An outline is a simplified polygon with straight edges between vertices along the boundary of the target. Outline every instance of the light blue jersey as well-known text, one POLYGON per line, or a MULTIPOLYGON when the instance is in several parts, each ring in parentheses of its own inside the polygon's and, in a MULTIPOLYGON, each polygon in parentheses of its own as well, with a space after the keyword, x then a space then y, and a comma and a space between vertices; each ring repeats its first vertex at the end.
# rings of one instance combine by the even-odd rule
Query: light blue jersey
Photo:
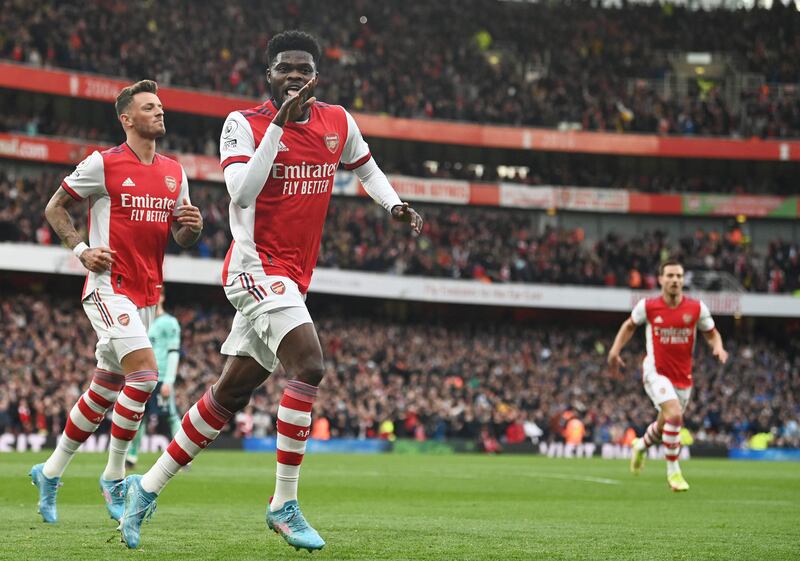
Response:
POLYGON ((159 381, 168 384, 173 384, 176 377, 180 345, 180 326, 176 318, 168 313, 164 313, 156 318, 152 323, 148 332, 148 336, 151 341, 157 364, 159 381))

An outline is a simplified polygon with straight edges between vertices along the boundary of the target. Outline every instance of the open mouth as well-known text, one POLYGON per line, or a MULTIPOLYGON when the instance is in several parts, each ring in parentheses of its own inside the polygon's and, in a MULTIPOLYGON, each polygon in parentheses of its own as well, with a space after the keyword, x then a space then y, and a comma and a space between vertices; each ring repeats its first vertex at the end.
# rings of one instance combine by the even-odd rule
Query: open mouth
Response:
POLYGON ((293 84, 288 86, 285 90, 285 94, 287 98, 291 98, 297 96, 302 86, 298 84, 293 84))

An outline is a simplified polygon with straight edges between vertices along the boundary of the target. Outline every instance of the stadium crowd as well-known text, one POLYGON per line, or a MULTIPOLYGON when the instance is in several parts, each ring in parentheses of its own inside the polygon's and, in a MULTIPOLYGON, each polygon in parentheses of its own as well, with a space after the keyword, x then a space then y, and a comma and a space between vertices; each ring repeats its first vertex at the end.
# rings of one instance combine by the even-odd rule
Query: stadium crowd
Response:
MULTIPOLYGON (((420 440, 466 439, 501 446, 527 441, 568 441, 577 435, 565 432, 565 423, 574 418, 581 422, 578 442, 629 443, 633 429, 641 434, 655 411, 641 388, 637 356, 642 355, 641 332, 628 352, 630 366, 623 375, 613 376, 605 368, 605 355, 615 329, 560 327, 535 328, 517 325, 464 324, 456 328, 426 324, 402 323, 328 313, 317 321, 325 356, 326 374, 316 407, 312 437, 413 438, 420 440)), ((34 432, 55 435, 61 431, 69 408, 81 393, 93 371, 95 336, 76 298, 7 292, 0 302, 0 332, 6 351, 0 359, 4 382, 0 387, 0 432, 34 432)), ((796 346, 781 348, 763 338, 740 342, 727 338, 732 360, 726 367, 719 367, 703 344, 697 353, 695 394, 685 422, 697 441, 739 446, 755 433, 773 433, 773 446, 800 446, 800 355, 796 346)), ((179 409, 185 411, 217 377, 224 361, 218 350, 228 331, 233 312, 228 307, 175 307, 173 311, 182 326, 182 353, 177 390, 179 409)), ((239 435, 274 435, 274 416, 285 378, 280 368, 226 430, 239 435)))
MULTIPOLYGON (((533 185, 579 186, 624 189, 630 191, 652 193, 699 193, 793 195, 796 191, 793 173, 778 173, 779 167, 768 175, 754 175, 752 170, 739 168, 724 170, 714 168, 706 172, 695 170, 690 174, 682 170, 640 170, 631 165, 632 161, 607 160, 602 162, 596 159, 590 165, 562 155, 549 154, 544 158, 539 158, 525 166, 489 165, 480 162, 442 161, 431 162, 420 159, 396 159, 380 156, 380 166, 386 172, 417 177, 451 179, 484 182, 503 182, 533 185)), ((72 139, 85 143, 116 145, 124 139, 117 123, 109 120, 105 127, 93 127, 81 122, 78 116, 75 121, 65 121, 53 118, 50 106, 38 109, 36 114, 10 109, 15 105, 12 101, 6 110, 0 109, 0 132, 20 133, 32 136, 41 135, 72 139)), ((183 134, 179 127, 168 125, 168 134, 159 141, 159 150, 163 152, 198 154, 217 158, 219 154, 219 138, 221 122, 193 134, 183 134)))
POLYGON ((724 53, 739 71, 757 73, 768 83, 796 84, 800 75, 800 47, 794 39, 800 13, 775 1, 771 10, 695 10, 670 4, 627 5, 622 9, 601 7, 599 2, 498 2, 494 0, 353 2, 333 5, 319 0, 294 0, 278 4, 220 0, 191 4, 192 17, 185 17, 189 6, 182 0, 155 3, 116 0, 27 2, 11 0, 0 13, 0 57, 28 64, 63 67, 132 79, 153 78, 165 85, 178 85, 264 98, 264 46, 273 33, 298 26, 317 34, 323 46, 321 97, 359 111, 382 112, 397 116, 553 127, 577 127, 589 130, 633 131, 663 134, 788 137, 800 135, 800 99, 795 88, 764 85, 731 95, 714 79, 691 80, 687 92, 668 96, 659 85, 670 68, 668 53, 682 51, 724 53))
MULTIPOLYGON (((31 136, 46 136, 77 140, 84 143, 116 145, 124 141, 124 134, 116 122, 110 120, 105 127, 93 127, 82 122, 79 115, 75 121, 62 120, 53 117, 51 107, 47 106, 37 109, 36 113, 21 111, 13 101, 0 112, 0 132, 22 133, 31 136)), ((219 139, 221 125, 215 131, 209 130, 202 135, 193 135, 183 134, 170 128, 169 133, 159 141, 159 151, 219 156, 219 139)))
POLYGON ((588 166, 585 160, 566 158, 562 155, 549 154, 524 166, 502 165, 488 165, 477 162, 445 161, 427 162, 408 159, 403 161, 381 160, 381 167, 389 172, 415 177, 453 179, 481 182, 498 182, 533 185, 569 186, 622 189, 633 192, 666 194, 671 193, 689 193, 794 195, 796 191, 792 175, 772 172, 769 176, 757 176, 752 174, 752 170, 737 168, 733 171, 717 169, 687 173, 679 165, 677 170, 639 170, 627 165, 632 162, 619 159, 601 161, 595 158, 588 166))
MULTIPOLYGON (((796 241, 772 240, 765 251, 756 250, 741 227, 733 227, 727 231, 696 231, 693 235, 674 240, 661 231, 644 232, 628 238, 611 232, 599 239, 587 239, 583 229, 539 228, 532 213, 523 210, 417 205, 427 220, 421 237, 413 238, 390 222, 381 208, 369 201, 333 197, 323 238, 318 266, 411 275, 480 280, 486 282, 512 282, 622 286, 650 289, 656 286, 655 271, 665 256, 671 255, 683 260, 690 271, 727 271, 747 290, 772 293, 791 292, 800 289, 800 246, 796 241)), ((64 175, 45 173, 34 179, 11 176, 0 169, 0 241, 11 241, 58 244, 58 239, 44 219, 42 207, 64 175)), ((194 256, 223 258, 229 248, 228 200, 220 186, 196 185, 192 191, 193 202, 202 210, 205 222, 204 233, 197 245, 186 252, 194 256)), ((168 249, 172 253, 183 251, 173 242, 168 249)), ((708 286, 703 288, 717 291, 721 286, 708 286)), ((82 219, 76 219, 76 224, 86 227, 82 219)))

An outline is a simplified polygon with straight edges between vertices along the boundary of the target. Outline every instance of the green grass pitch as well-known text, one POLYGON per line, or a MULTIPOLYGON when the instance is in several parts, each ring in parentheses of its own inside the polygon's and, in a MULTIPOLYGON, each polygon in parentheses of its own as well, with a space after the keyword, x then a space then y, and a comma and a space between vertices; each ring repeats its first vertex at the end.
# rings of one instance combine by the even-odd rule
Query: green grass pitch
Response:
MULTIPOLYGON (((666 487, 664 461, 649 461, 640 477, 629 475, 626 462, 603 460, 559 460, 532 456, 426 455, 309 455, 304 463, 300 489, 303 511, 327 541, 326 549, 311 556, 305 551, 297 552, 265 528, 264 507, 273 485, 274 457, 270 454, 210 451, 198 458, 190 472, 180 474, 161 495, 157 513, 143 528, 141 550, 129 551, 120 543, 114 522, 107 517, 96 482, 105 460, 101 454, 78 454, 67 472, 59 496, 59 524, 45 525, 35 511, 36 493, 27 476, 29 466, 46 458, 46 453, 0 454, 0 559, 27 560, 283 560, 287 559, 386 560, 726 560, 800 560, 800 466, 795 463, 738 462, 700 459, 683 462, 684 473, 692 487, 688 493, 674 494, 666 487)), ((147 468, 156 457, 145 454, 139 468, 147 468)))

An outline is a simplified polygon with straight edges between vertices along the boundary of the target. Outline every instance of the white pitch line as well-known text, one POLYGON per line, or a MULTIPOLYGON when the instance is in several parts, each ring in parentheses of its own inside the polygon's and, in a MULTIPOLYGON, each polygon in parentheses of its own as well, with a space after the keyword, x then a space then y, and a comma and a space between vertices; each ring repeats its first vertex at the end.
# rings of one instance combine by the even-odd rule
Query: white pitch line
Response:
MULTIPOLYGON (((516 475, 533 478, 552 479, 580 481, 594 483, 609 485, 619 485, 623 483, 622 481, 613 479, 593 477, 591 476, 577 476, 553 474, 544 474, 532 472, 514 473, 516 475)), ((473 480, 482 479, 481 476, 473 474, 448 474, 444 475, 438 472, 425 471, 426 474, 435 475, 444 479, 464 479, 473 480)), ((413 477, 417 477, 419 472, 407 475, 413 477)))
POLYGON ((527 477, 536 478, 582 481, 602 484, 611 485, 618 485, 622 483, 622 481, 613 479, 593 477, 591 476, 581 476, 565 475, 551 474, 529 473, 520 474, 527 477))

